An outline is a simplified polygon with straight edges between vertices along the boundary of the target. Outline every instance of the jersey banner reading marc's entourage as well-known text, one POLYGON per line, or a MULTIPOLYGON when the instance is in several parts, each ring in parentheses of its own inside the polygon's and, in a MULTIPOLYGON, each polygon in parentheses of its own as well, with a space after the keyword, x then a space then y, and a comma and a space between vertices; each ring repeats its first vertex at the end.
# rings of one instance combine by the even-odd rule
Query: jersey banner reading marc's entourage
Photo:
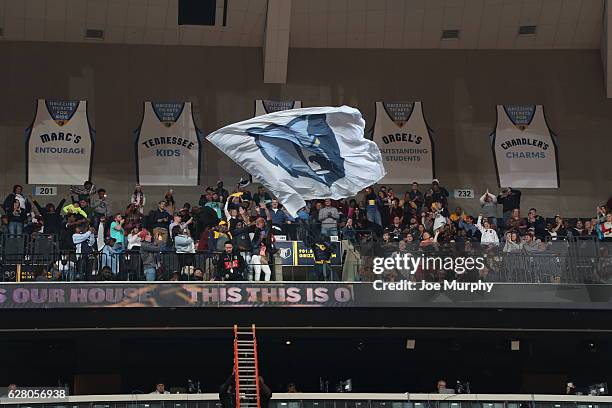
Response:
POLYGON ((171 185, 194 186, 199 184, 201 160, 201 142, 202 134, 195 124, 192 112, 192 106, 191 102, 177 103, 167 103, 145 102, 142 123, 136 131, 135 145, 137 165, 137 181, 143 185, 171 185))
POLYGON ((409 184, 413 182, 424 183, 431 183, 434 177, 434 145, 430 130, 424 118, 421 102, 376 102, 376 116, 373 130, 372 139, 378 146, 382 155, 384 166, 386 170, 386 176, 378 183, 385 184, 409 184))
POLYGON ((531 188, 558 188, 559 184, 556 137, 549 128, 544 115, 544 109, 542 105, 497 105, 497 123, 495 131, 491 136, 491 140, 497 172, 500 187, 531 188))
POLYGON ((93 154, 95 132, 89 124, 86 101, 67 101, 38 99, 37 104, 36 115, 31 126, 26 129, 26 179, 28 184, 54 184, 65 185, 82 184, 84 180, 90 179, 93 154))

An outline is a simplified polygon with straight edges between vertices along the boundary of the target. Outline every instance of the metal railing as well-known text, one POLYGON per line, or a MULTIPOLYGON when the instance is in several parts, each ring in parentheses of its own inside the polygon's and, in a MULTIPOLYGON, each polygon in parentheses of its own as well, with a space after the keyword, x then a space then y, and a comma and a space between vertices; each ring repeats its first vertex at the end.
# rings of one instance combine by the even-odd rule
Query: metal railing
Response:
MULTIPOLYGON (((426 243, 399 241, 384 241, 371 232, 357 231, 345 243, 339 266, 328 266, 324 280, 369 281, 380 279, 391 281, 403 279, 437 281, 454 279, 472 281, 480 279, 492 282, 531 283, 612 283, 612 242, 600 242, 588 237, 510 246, 502 242, 498 245, 489 245, 473 242, 448 242, 426 243), (413 271, 387 269, 382 275, 373 273, 376 258, 394 257, 399 255, 417 259, 424 257, 459 260, 463 258, 481 258, 484 268, 467 272, 441 268, 437 265, 421 267, 413 271)), ((14 236, 3 236, 0 242, 0 280, 9 281, 57 280, 61 281, 84 280, 145 280, 143 256, 139 251, 109 251, 105 249, 82 255, 72 250, 63 250, 55 235, 19 235, 14 236)), ((210 280, 215 279, 217 252, 209 251, 199 251, 195 253, 177 253, 173 251, 161 251, 155 254, 155 280, 210 280)), ((298 274, 290 266, 274 265, 274 259, 268 262, 278 280, 280 276, 293 280, 317 280, 317 274, 308 273, 313 267, 308 267, 306 272, 298 274)), ((245 280, 253 280, 253 267, 249 253, 242 253, 248 265, 244 274, 245 280)))
MULTIPOLYGON (((395 393, 274 393, 269 404, 269 408, 612 408, 612 397, 604 396, 553 395, 537 394, 429 394, 395 393)), ((6 398, 0 398, 0 405, 13 408, 30 407, 61 408, 71 407, 92 408, 221 408, 218 393, 187 394, 183 393, 166 395, 134 393, 127 395, 96 395, 68 396, 61 400, 46 399, 26 400, 10 400, 6 398)))

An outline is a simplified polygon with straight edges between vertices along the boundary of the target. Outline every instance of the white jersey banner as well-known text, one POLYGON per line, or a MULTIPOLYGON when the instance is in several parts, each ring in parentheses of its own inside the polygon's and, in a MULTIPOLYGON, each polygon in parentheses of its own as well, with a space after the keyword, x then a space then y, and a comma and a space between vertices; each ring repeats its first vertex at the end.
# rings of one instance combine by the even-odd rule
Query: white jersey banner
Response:
POLYGON ((282 101, 260 100, 255 100, 255 117, 271 113, 292 109, 298 109, 303 107, 301 101, 282 101))
POLYGON ((497 122, 495 131, 491 136, 491 140, 497 172, 499 185, 503 187, 528 188, 559 188, 557 149, 555 138, 546 121, 543 105, 497 105, 497 122))
POLYGON ((430 130, 425 120, 421 102, 399 102, 395 103, 383 102, 376 102, 376 115, 373 128, 372 139, 378 146, 381 152, 387 174, 379 183, 384 184, 392 184, 431 183, 434 178, 434 145, 430 130))
POLYGON ((201 144, 202 134, 195 124, 192 112, 192 106, 191 102, 177 103, 167 103, 145 102, 142 123, 136 131, 135 145, 137 165, 137 179, 139 184, 146 185, 175 185, 194 186, 199 184, 199 179, 201 163, 201 144))
POLYGON ((93 155, 95 131, 91 128, 88 118, 86 101, 67 101, 38 99, 37 104, 36 115, 32 124, 26 131, 26 179, 28 184, 82 185, 84 181, 91 178, 91 166, 93 155))

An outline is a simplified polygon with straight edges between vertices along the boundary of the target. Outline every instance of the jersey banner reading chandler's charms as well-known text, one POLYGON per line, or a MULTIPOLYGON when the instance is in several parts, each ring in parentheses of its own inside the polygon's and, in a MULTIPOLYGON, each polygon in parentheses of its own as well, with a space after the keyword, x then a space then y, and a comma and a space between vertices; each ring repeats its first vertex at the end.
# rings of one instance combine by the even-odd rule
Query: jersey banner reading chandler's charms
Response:
POLYGON ((497 172, 500 187, 531 188, 558 188, 559 186, 556 137, 549 128, 544 115, 544 109, 542 105, 497 105, 497 123, 495 131, 491 136, 491 140, 497 172))
POLYGON ((431 183, 434 178, 434 145, 430 130, 424 118, 421 102, 376 102, 376 115, 372 139, 378 146, 381 152, 387 174, 379 183, 384 184, 409 184, 413 182, 424 183, 431 183))
POLYGON ((25 132, 26 138, 26 179, 28 184, 56 184, 63 185, 82 184, 84 180, 90 179, 93 154, 95 132, 89 124, 86 101, 67 101, 38 99, 37 104, 36 115, 32 124, 25 132))
POLYGON ((201 161, 201 143, 202 133, 195 124, 192 112, 192 106, 191 102, 177 103, 167 103, 145 102, 143 118, 141 125, 135 132, 136 136, 135 143, 137 166, 137 179, 139 184, 146 185, 175 185, 194 186, 199 184, 199 180, 201 161))
POLYGON ((264 115, 270 113, 282 111, 292 109, 298 109, 303 107, 301 101, 282 101, 260 100, 255 100, 255 112, 254 117, 264 115))

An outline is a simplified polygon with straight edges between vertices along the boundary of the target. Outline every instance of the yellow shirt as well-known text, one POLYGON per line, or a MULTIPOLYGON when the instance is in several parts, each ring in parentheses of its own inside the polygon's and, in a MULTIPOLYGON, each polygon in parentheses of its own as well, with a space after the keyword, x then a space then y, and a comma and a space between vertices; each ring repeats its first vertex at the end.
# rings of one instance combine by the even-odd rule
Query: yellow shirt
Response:
POLYGON ((66 205, 68 206, 63 207, 63 210, 66 214, 77 213, 81 215, 85 218, 88 218, 86 213, 82 208, 78 207, 73 204, 66 205))

